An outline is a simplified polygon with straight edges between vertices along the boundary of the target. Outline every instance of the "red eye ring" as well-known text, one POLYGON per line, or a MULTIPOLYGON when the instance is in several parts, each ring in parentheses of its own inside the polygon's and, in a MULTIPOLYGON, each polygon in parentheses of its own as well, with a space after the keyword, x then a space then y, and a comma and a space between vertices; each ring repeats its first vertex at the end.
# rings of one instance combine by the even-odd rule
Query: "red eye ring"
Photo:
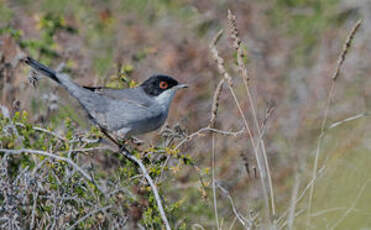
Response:
POLYGON ((161 81, 159 85, 160 88, 163 89, 167 89, 168 87, 168 83, 164 81, 161 81))

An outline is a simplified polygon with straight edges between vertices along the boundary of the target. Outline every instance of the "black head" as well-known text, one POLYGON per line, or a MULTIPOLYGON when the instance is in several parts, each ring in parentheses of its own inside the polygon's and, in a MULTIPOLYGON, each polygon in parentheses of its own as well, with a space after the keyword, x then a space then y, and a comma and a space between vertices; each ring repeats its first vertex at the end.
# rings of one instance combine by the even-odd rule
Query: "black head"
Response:
POLYGON ((145 92, 147 94, 151 96, 157 96, 159 95, 163 92, 179 84, 178 83, 177 81, 171 77, 166 75, 153 75, 141 84, 140 86, 145 92))

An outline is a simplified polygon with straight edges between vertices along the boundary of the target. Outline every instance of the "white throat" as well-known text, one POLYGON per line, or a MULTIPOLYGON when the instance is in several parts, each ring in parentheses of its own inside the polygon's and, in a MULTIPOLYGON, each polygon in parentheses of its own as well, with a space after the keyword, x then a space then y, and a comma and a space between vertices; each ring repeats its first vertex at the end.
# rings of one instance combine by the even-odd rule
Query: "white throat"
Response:
POLYGON ((174 89, 170 89, 163 92, 159 95, 155 97, 154 98, 155 101, 161 106, 167 109, 168 110, 175 94, 176 92, 176 90, 174 89))

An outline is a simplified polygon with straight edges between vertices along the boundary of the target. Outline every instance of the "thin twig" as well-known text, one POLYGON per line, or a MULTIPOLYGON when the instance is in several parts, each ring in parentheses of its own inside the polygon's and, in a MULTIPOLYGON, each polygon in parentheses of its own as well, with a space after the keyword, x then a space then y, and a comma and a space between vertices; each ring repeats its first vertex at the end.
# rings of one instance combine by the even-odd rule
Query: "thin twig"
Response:
POLYGON ((111 148, 107 147, 94 147, 90 148, 86 148, 72 149, 64 152, 70 153, 77 152, 90 152, 100 150, 112 150, 111 148))
MULTIPOLYGON (((35 131, 42 132, 46 133, 55 137, 63 141, 64 141, 68 140, 64 137, 57 134, 56 133, 43 128, 34 126, 35 127, 32 127, 35 131)), ((14 124, 23 128, 26 126, 23 123, 17 122, 14 124)))
POLYGON ((96 214, 100 212, 103 212, 111 208, 112 206, 113 205, 109 205, 107 206, 93 210, 93 211, 88 213, 81 218, 77 221, 71 226, 66 230, 71 230, 75 228, 79 224, 88 218, 95 215, 96 214))
POLYGON ((245 129, 243 127, 241 130, 237 131, 229 131, 221 130, 209 127, 204 127, 193 133, 187 136, 183 139, 176 145, 175 150, 179 149, 185 143, 190 141, 196 136, 202 135, 202 133, 207 132, 212 132, 226 136, 232 136, 236 137, 241 135, 244 133, 245 129))
MULTIPOLYGON (((321 125, 321 130, 320 134, 318 138, 316 150, 312 175, 312 178, 315 178, 317 173, 320 152, 320 148, 322 143, 328 118, 329 111, 332 99, 334 95, 335 89, 335 84, 338 77, 347 54, 350 48, 352 41, 362 22, 363 21, 359 20, 352 29, 348 36, 338 60, 338 62, 332 77, 331 85, 325 107, 324 116, 321 125)), ((314 182, 310 188, 308 203, 308 210, 307 215, 306 228, 310 227, 311 218, 312 204, 314 189, 314 182)))
POLYGON ((248 227, 252 225, 252 222, 247 220, 240 214, 236 207, 232 197, 227 189, 223 188, 218 182, 217 184, 218 188, 222 191, 223 194, 227 197, 231 204, 233 212, 235 215, 235 216, 244 227, 246 229, 250 229, 250 227, 248 227), (249 223, 246 223, 247 222, 249 223))
MULTIPOLYGON (((331 208, 323 210, 321 210, 315 213, 312 213, 312 216, 315 217, 323 215, 327 213, 339 211, 343 210, 347 210, 350 208, 348 207, 334 207, 336 208, 331 208)), ((371 212, 366 212, 359 209, 357 209, 353 208, 352 211, 354 212, 358 212, 358 213, 371 216, 371 212)))

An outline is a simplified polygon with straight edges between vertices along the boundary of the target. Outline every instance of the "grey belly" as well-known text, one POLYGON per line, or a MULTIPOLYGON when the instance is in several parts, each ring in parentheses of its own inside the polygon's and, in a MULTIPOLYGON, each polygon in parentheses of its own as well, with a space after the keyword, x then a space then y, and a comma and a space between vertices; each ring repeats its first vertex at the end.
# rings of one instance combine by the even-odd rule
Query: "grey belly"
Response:
POLYGON ((155 130, 161 127, 164 123, 166 119, 167 115, 168 114, 162 113, 158 115, 138 121, 130 123, 127 127, 124 127, 128 130, 126 133, 127 136, 134 135, 138 135, 150 132, 155 130))

